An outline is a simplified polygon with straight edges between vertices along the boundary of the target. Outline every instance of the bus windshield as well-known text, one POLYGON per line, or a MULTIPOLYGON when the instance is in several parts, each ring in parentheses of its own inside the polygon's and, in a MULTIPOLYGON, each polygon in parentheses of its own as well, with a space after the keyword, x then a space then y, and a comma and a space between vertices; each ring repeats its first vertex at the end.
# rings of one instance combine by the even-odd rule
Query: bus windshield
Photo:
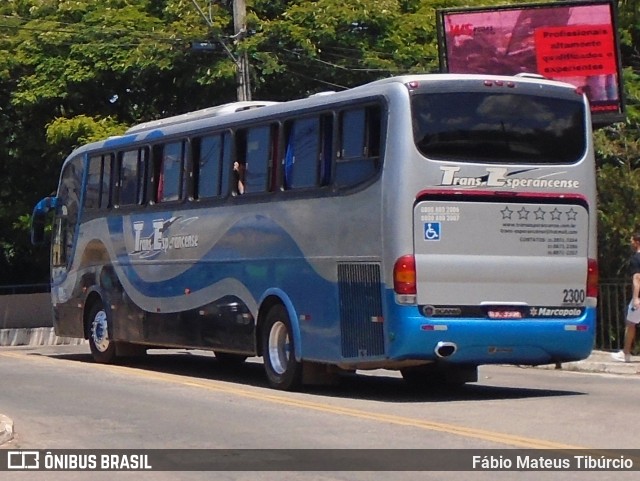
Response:
POLYGON ((586 148, 584 106, 581 101, 531 95, 479 92, 439 92, 435 93, 418 93, 412 96, 412 111, 414 138, 417 147, 424 156, 437 160, 510 164, 568 164, 578 162, 583 156, 586 148))

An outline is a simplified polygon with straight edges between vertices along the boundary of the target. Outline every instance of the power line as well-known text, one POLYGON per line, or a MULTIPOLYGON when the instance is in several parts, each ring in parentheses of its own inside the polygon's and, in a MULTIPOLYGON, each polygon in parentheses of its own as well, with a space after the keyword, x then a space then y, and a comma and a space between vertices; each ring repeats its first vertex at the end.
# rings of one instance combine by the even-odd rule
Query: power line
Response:
MULTIPOLYGON (((337 64, 309 55, 307 55, 303 58, 310 61, 315 62, 338 69, 351 72, 392 72, 393 70, 388 69, 372 68, 350 67, 337 64)), ((301 57, 301 53, 284 48, 281 49, 281 50, 290 54, 296 55, 299 59, 301 57)))
POLYGON ((332 82, 323 80, 317 77, 312 77, 301 73, 289 68, 287 72, 293 75, 298 77, 317 82, 317 83, 345 90, 349 89, 349 87, 332 82))

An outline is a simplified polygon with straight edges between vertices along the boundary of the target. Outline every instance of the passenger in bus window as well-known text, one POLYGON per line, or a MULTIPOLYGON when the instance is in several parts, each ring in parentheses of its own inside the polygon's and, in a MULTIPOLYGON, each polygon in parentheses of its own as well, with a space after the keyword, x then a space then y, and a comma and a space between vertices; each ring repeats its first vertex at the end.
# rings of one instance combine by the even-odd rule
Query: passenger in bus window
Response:
POLYGON ((159 170, 156 197, 156 202, 161 202, 164 192, 164 174, 163 172, 160 168, 159 170))
POLYGON ((241 195, 245 193, 245 176, 246 164, 235 161, 233 167, 234 179, 235 185, 234 187, 237 194, 241 195))

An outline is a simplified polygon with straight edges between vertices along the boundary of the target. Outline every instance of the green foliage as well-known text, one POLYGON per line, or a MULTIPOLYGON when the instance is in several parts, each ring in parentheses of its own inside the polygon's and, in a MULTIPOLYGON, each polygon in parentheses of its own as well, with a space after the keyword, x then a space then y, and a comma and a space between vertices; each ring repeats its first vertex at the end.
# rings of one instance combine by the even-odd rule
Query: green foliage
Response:
POLYGON ((600 274, 602 278, 616 278, 625 276, 626 262, 629 256, 629 240, 632 233, 640 230, 640 210, 637 206, 640 198, 640 170, 633 167, 628 163, 620 165, 605 165, 598 170, 599 221, 598 238, 600 253, 600 274))
POLYGON ((593 133, 596 145, 596 152, 599 165, 603 166, 608 164, 616 166, 626 165, 633 169, 640 167, 640 133, 638 124, 626 123, 618 123, 597 130, 593 133))
MULTIPOLYGON (((437 9, 441 8, 508 4, 506 0, 247 0, 247 32, 235 37, 230 0, 196 0, 207 19, 194 7, 194 0, 6 0, 0 3, 0 283, 33 282, 47 279, 47 251, 30 248, 26 239, 27 218, 35 201, 55 190, 61 163, 71 150, 81 144, 123 132, 127 125, 232 101, 236 95, 236 58, 245 51, 249 56, 254 99, 286 100, 325 90, 339 90, 399 73, 438 71, 437 9), (189 41, 209 41, 220 47, 211 53, 189 50, 189 41)), ((640 226, 634 212, 639 182, 637 171, 640 161, 640 0, 618 0, 618 9, 627 121, 595 131, 599 186, 600 256, 603 275, 614 275, 626 259, 629 232, 640 226)))
MULTIPOLYGON (((329 88, 342 89, 394 74, 416 71, 425 72, 438 70, 437 40, 435 10, 425 2, 400 2, 396 0, 364 0, 345 2, 341 0, 318 0, 314 2, 281 2, 282 13, 278 16, 271 5, 269 19, 258 22, 258 12, 254 10, 253 21, 259 24, 258 33, 246 41, 246 47, 253 57, 258 92, 277 92, 276 84, 282 93, 271 97, 276 99, 303 96, 329 88)), ((256 10, 266 2, 254 2, 256 10)))
POLYGON ((109 117, 100 119, 96 119, 83 115, 79 115, 70 119, 64 118, 55 118, 46 128, 46 139, 51 149, 55 149, 59 152, 61 157, 70 152, 75 148, 85 144, 112 136, 122 134, 126 130, 127 125, 119 123, 113 118, 109 117))

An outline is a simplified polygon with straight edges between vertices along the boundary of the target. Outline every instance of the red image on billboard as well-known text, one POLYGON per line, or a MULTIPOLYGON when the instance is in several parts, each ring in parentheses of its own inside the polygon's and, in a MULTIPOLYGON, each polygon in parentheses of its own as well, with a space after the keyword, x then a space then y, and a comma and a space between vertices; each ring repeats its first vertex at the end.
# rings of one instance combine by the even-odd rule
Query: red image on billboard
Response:
POLYGON ((602 123, 603 113, 607 115, 605 122, 623 120, 622 89, 615 23, 615 10, 611 1, 595 2, 563 2, 559 4, 531 4, 516 7, 512 6, 488 8, 446 9, 439 11, 439 31, 444 49, 441 50, 441 70, 453 73, 467 73, 509 75, 524 73, 536 73, 548 78, 570 83, 585 90, 590 100, 594 117, 602 123))

